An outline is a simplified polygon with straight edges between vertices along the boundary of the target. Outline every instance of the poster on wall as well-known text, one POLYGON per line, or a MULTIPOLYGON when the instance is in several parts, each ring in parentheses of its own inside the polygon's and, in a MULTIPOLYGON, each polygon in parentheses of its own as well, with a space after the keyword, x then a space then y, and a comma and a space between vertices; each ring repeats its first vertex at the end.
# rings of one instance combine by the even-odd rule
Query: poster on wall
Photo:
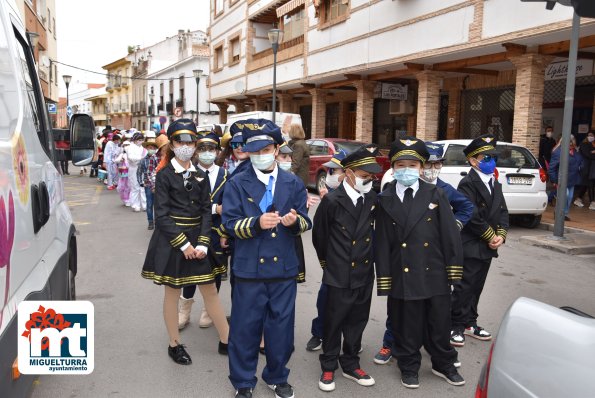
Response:
POLYGON ((382 92, 381 97, 382 99, 399 100, 403 101, 407 100, 408 94, 408 85, 396 84, 382 83, 382 92))
MULTIPOLYGON (((545 70, 545 81, 553 80, 566 79, 568 72, 568 64, 567 60, 562 62, 555 62, 548 65, 545 70)), ((587 76, 591 76, 593 73, 593 60, 587 59, 578 59, 576 67, 576 77, 587 76)))

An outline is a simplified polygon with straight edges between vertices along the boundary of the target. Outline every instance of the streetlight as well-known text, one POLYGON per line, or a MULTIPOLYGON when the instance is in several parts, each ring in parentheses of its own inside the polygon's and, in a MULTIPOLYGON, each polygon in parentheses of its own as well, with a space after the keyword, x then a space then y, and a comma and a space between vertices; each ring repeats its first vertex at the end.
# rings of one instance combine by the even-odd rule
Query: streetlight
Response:
POLYGON ((196 111, 197 115, 196 122, 197 126, 199 123, 199 114, 200 116, 199 107, 199 87, 200 79, 203 75, 203 70, 201 69, 195 69, 194 71, 193 69, 193 74, 196 80, 197 89, 196 90, 196 111))
POLYGON ((272 114, 273 123, 276 123, 276 72, 277 52, 279 45, 283 38, 283 31, 276 28, 269 30, 268 35, 269 40, 272 46, 273 53, 274 57, 273 70, 273 81, 272 114))
POLYGON ((154 109, 153 110, 154 104, 154 90, 152 86, 150 92, 149 98, 150 96, 150 121, 149 126, 150 124, 150 130, 152 127, 152 120, 154 109))
POLYGON ((66 86, 67 92, 67 108, 69 105, 69 87, 72 77, 71 75, 63 75, 63 80, 66 86))

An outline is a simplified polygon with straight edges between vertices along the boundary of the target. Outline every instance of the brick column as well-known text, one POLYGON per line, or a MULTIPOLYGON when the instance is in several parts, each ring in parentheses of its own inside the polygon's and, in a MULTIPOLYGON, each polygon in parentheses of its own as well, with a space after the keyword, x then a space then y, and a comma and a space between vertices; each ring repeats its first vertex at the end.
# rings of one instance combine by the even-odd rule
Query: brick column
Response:
POLYGON ((231 105, 233 105, 235 108, 235 113, 243 113, 245 109, 244 108, 244 101, 236 100, 228 100, 228 104, 231 105))
POLYGON ((355 125, 356 140, 368 143, 372 143, 373 131, 373 119, 374 97, 374 92, 375 88, 378 83, 374 81, 369 81, 361 80, 353 83, 353 85, 357 90, 356 127, 355 125))
POLYGON ((266 107, 267 101, 262 99, 254 99, 252 100, 253 110, 256 111, 266 111, 266 107))
POLYGON ((438 136, 439 103, 440 99, 440 88, 441 74, 431 71, 423 71, 416 74, 416 78, 418 81, 418 94, 417 113, 416 136, 425 141, 432 141, 437 140, 438 136))
POLYGON ((327 90, 315 88, 309 91, 312 96, 312 121, 311 138, 325 138, 326 105, 326 98, 327 90))
POLYGON ((219 123, 223 124, 227 123, 228 111, 229 104, 225 103, 213 103, 218 107, 219 111, 219 123))
POLYGON ((462 78, 454 78, 452 79, 445 80, 444 88, 448 91, 448 96, 449 100, 448 107, 447 136, 446 134, 447 139, 456 139, 460 138, 459 125, 460 127, 460 118, 461 112, 460 108, 462 85, 462 78), (453 118, 454 123, 449 122, 453 118))
POLYGON ((544 74, 545 68, 550 62, 552 58, 543 56, 536 54, 524 54, 510 59, 516 69, 515 105, 512 138, 512 142, 527 147, 536 157, 538 153, 542 122, 543 100, 545 78, 544 74))
POLYGON ((277 94, 278 104, 278 108, 279 112, 288 113, 295 113, 293 107, 293 95, 289 94, 277 94))

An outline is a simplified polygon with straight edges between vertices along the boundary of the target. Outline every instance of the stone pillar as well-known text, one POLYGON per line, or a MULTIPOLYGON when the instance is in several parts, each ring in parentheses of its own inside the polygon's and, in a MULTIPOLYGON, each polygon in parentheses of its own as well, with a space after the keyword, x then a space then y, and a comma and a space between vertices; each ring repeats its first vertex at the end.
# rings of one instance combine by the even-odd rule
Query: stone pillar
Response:
POLYGON ((289 94, 277 94, 277 98, 278 102, 277 101, 278 110, 279 112, 288 113, 296 113, 294 112, 293 101, 293 95, 289 94))
POLYGON ((536 54, 525 54, 508 59, 515 65, 516 73, 515 104, 512 138, 512 142, 526 147, 536 156, 538 155, 540 138, 542 123, 543 101, 545 77, 545 68, 550 62, 552 58, 543 56, 536 54))
POLYGON ((460 134, 459 129, 460 123, 461 111, 460 107, 462 86, 462 78, 445 79, 444 87, 448 92, 448 115, 446 137, 448 139, 460 139, 460 134))
POLYGON ((312 96, 312 121, 311 138, 325 138, 326 105, 326 100, 327 90, 315 88, 309 91, 312 96))
POLYGON ((223 124, 227 123, 228 111, 229 104, 225 103, 221 103, 217 102, 219 103, 214 103, 219 109, 219 123, 223 124))
POLYGON ((243 113, 245 110, 244 105, 244 101, 238 100, 228 100, 228 104, 231 105, 233 105, 235 109, 235 113, 243 113))
POLYGON ((262 99, 253 99, 252 102, 253 107, 253 111, 266 111, 267 109, 267 101, 262 99))
POLYGON ((418 95, 417 112, 416 137, 426 141, 433 141, 438 139, 438 127, 439 111, 441 74, 431 71, 423 71, 416 74, 418 82, 418 95))
POLYGON ((353 85, 357 90, 356 126, 355 127, 355 140, 367 143, 372 143, 373 131, 373 120, 374 98, 374 92, 377 82, 373 81, 360 80, 353 83, 353 85))

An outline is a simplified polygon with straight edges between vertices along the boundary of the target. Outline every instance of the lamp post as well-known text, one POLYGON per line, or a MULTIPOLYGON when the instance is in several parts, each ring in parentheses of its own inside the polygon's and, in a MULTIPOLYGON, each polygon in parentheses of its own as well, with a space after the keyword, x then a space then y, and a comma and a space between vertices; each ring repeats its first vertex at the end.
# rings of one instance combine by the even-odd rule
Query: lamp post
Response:
POLYGON ((283 38, 283 31, 276 28, 269 30, 268 35, 269 40, 272 46, 273 53, 274 57, 273 68, 273 82, 272 105, 272 118, 273 123, 276 123, 276 73, 277 53, 279 45, 283 38))
POLYGON ((197 116, 196 117, 196 123, 198 126, 199 122, 199 114, 200 116, 199 107, 199 89, 200 79, 203 75, 203 70, 201 69, 195 69, 194 71, 193 69, 193 74, 196 80, 196 87, 197 85, 196 92, 196 112, 197 116))
POLYGON ((67 108, 69 105, 69 87, 72 77, 71 75, 63 75, 63 80, 66 86, 67 94, 67 108))

